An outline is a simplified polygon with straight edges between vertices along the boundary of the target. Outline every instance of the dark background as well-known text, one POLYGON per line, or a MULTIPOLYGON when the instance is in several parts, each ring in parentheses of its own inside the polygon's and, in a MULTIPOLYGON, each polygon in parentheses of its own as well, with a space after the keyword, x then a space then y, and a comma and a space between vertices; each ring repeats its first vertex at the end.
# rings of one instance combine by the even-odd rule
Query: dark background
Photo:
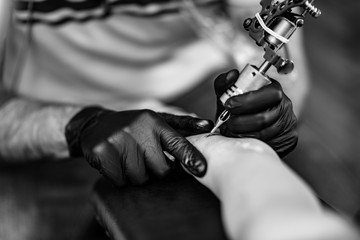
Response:
POLYGON ((312 83, 309 98, 305 106, 305 110, 300 121, 300 139, 298 147, 288 159, 289 164, 306 179, 318 194, 322 198, 335 208, 344 213, 352 215, 360 206, 360 80, 359 38, 360 34, 360 1, 348 0, 318 0, 314 2, 322 11, 322 16, 315 20, 308 18, 304 27, 306 48, 312 83))

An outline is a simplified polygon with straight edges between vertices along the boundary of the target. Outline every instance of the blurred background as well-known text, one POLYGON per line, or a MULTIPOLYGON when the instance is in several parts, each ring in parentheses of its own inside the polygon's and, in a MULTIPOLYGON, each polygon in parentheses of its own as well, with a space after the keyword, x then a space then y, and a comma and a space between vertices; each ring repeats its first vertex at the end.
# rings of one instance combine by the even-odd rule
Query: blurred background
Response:
POLYGON ((288 157, 288 163, 309 182, 320 197, 334 208, 342 213, 352 216, 360 209, 360 56, 359 38, 360 34, 360 1, 346 0, 341 1, 335 0, 316 0, 314 4, 322 10, 322 16, 317 19, 308 18, 304 28, 307 57, 312 81, 309 94, 300 123, 300 139, 297 149, 288 157))
MULTIPOLYGON (((360 0, 316 0, 315 5, 321 9, 323 13, 319 19, 306 18, 304 30, 307 57, 312 81, 308 98, 300 121, 299 143, 297 149, 287 157, 287 163, 307 181, 321 199, 341 214, 351 217, 360 209, 360 55, 360 48, 356 37, 360 36, 360 0)), ((29 165, 25 168, 13 166, 0 167, 1 196, 0 201, 0 232, 10 232, 12 236, 0 236, 0 239, 25 239, 21 237, 34 234, 33 239, 47 239, 38 237, 52 235, 53 231, 58 231, 57 239, 102 239, 104 234, 93 218, 92 206, 88 201, 92 186, 99 174, 83 161, 69 161, 64 163, 46 163, 29 165), (31 228, 39 227, 36 233, 31 232, 31 228), (56 226, 55 230, 47 225, 56 226), (14 219, 7 218, 10 214, 14 219), (17 196, 14 192, 15 187, 17 196)))

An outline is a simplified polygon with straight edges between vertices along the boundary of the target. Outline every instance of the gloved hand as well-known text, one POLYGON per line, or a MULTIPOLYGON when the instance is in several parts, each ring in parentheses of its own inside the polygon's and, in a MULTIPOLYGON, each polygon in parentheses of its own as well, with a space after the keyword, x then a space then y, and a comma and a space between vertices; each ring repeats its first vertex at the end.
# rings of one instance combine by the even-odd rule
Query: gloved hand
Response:
POLYGON ((232 97, 227 100, 224 107, 219 99, 224 92, 233 84, 235 83, 239 76, 238 70, 232 70, 218 76, 215 80, 214 85, 217 98, 217 108, 216 119, 225 108, 232 114, 229 120, 220 127, 221 134, 230 137, 253 137, 262 140, 272 147, 276 151, 280 157, 284 157, 296 147, 298 138, 297 129, 297 120, 292 108, 292 102, 284 93, 281 86, 277 81, 273 80, 271 84, 267 85, 256 91, 249 92, 244 94, 232 97))
POLYGON ((177 116, 163 113, 159 114, 149 110, 142 110, 117 112, 97 107, 89 107, 84 109, 75 115, 66 126, 65 133, 71 157, 77 157, 84 156, 91 166, 97 169, 105 176, 110 179, 118 186, 122 186, 128 183, 137 184, 141 184, 147 181, 149 177, 149 171, 156 176, 161 177, 165 175, 171 169, 170 162, 165 159, 163 151, 166 151, 176 158, 188 171, 198 177, 204 176, 207 166, 205 159, 201 153, 182 136, 179 132, 186 135, 209 132, 213 124, 211 121, 203 120, 186 116, 177 116))

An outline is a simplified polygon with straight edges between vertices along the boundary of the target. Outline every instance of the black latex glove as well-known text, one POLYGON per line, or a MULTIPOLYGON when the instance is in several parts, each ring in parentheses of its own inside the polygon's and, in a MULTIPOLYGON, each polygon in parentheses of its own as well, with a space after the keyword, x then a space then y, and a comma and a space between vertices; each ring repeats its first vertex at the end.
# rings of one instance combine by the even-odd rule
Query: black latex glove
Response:
POLYGON ((296 147, 298 138, 297 129, 297 120, 292 108, 292 102, 284 93, 281 86, 277 81, 273 80, 271 84, 267 85, 256 91, 252 91, 247 93, 229 98, 226 102, 224 107, 219 98, 231 85, 235 83, 239 76, 238 70, 232 70, 218 76, 215 80, 214 85, 217 98, 217 108, 216 119, 225 108, 232 114, 229 120, 220 127, 221 134, 230 137, 253 137, 262 140, 272 147, 276 151, 280 157, 284 157, 296 147))
POLYGON ((105 176, 110 179, 118 186, 122 186, 128 183, 135 184, 141 184, 147 181, 150 173, 159 177, 163 176, 171 170, 170 162, 164 155, 163 151, 166 151, 176 158, 186 169, 197 177, 201 177, 205 174, 207 167, 206 161, 202 154, 180 134, 186 135, 203 133, 209 131, 213 125, 211 121, 203 120, 186 116, 177 116, 163 113, 159 114, 149 110, 126 111, 118 112, 112 111, 97 107, 90 107, 84 109, 74 116, 66 126, 65 134, 69 147, 70 155, 74 157, 84 156, 91 166, 97 169, 105 176))

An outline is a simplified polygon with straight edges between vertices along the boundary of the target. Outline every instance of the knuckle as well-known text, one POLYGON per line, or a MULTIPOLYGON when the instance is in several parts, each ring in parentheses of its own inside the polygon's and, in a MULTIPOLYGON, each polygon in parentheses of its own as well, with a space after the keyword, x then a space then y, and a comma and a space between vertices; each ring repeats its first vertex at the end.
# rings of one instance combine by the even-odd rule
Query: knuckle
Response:
MULTIPOLYGON (((228 99, 226 103, 225 104, 226 109, 230 111, 236 108, 237 112, 241 111, 246 105, 247 100, 242 100, 242 98, 243 96, 238 95, 240 96, 234 96, 228 99)), ((247 96, 249 96, 248 94, 247 96)))
POLYGON ((142 185, 149 181, 149 176, 145 173, 147 172, 142 172, 144 173, 139 173, 138 175, 134 176, 127 176, 129 179, 132 185, 142 185))
POLYGON ((160 117, 157 113, 153 111, 148 109, 143 109, 145 110, 140 110, 141 112, 140 111, 139 117, 140 119, 149 123, 155 123, 160 117))
POLYGON ((131 133, 130 127, 125 127, 121 130, 119 131, 115 131, 117 132, 110 135, 106 138, 106 142, 103 143, 109 144, 115 146, 120 143, 124 143, 129 136, 130 131, 131 133))
POLYGON ((140 111, 141 116, 145 117, 146 118, 154 118, 158 116, 155 112, 149 109, 143 109, 145 110, 140 110, 141 112, 140 111))
POLYGON ((139 179, 133 183, 135 184, 133 185, 142 185, 148 182, 149 180, 149 178, 148 177, 144 177, 140 179, 139 179))
POLYGON ((108 135, 107 141, 109 144, 117 148, 118 146, 129 142, 130 138, 132 141, 134 134, 134 133, 136 130, 137 129, 133 127, 135 126, 124 126, 122 129, 117 131, 109 136, 108 135))
POLYGON ((100 155, 93 151, 89 152, 85 151, 87 152, 84 152, 84 157, 86 160, 90 165, 92 167, 96 169, 101 171, 102 167, 101 163, 101 159, 100 155))
POLYGON ((277 96, 276 94, 277 99, 283 99, 285 95, 283 91, 280 89, 279 88, 276 92, 277 96))
POLYGON ((168 175, 171 170, 170 167, 161 167, 163 168, 158 168, 156 171, 157 176, 161 178, 162 177, 164 177, 168 175))
POLYGON ((103 154, 106 150, 107 146, 107 143, 105 142, 98 142, 98 143, 94 145, 91 149, 91 153, 94 155, 99 156, 103 154))
POLYGON ((256 120, 253 121, 251 125, 257 127, 259 131, 264 129, 272 124, 276 118, 272 115, 274 115, 274 112, 272 111, 267 111, 265 112, 256 114, 255 117, 256 120))
POLYGON ((265 114, 260 114, 259 123, 259 124, 261 127, 262 128, 266 126, 268 121, 269 121, 270 118, 269 113, 263 113, 265 114))

